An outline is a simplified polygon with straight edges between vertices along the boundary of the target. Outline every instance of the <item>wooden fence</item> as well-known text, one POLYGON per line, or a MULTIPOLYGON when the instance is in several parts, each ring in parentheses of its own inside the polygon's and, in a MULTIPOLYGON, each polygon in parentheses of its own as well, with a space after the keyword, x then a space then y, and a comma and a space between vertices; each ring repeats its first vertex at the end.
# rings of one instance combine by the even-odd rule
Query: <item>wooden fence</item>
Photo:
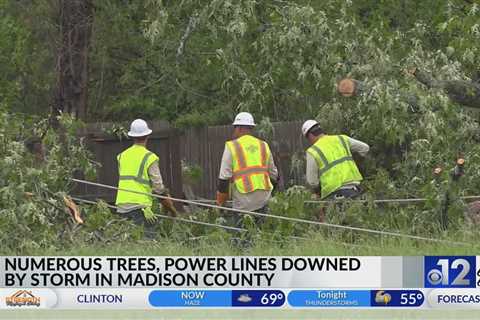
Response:
MULTIPOLYGON (((221 160, 226 141, 232 139, 233 126, 218 126, 190 129, 182 132, 169 126, 167 122, 149 122, 153 131, 148 143, 148 148, 160 157, 160 168, 165 185, 170 189, 172 195, 176 197, 184 197, 182 178, 181 159, 187 164, 199 166, 202 172, 201 180, 197 183, 189 186, 193 192, 195 197, 213 199, 216 190, 221 160)), ((270 145, 281 178, 279 187, 302 182, 304 170, 301 165, 297 167, 292 166, 292 158, 295 153, 303 160, 306 144, 300 133, 301 122, 273 123, 273 130, 270 138, 264 138, 270 145)), ((94 160, 101 164, 97 176, 97 182, 116 186, 118 182, 118 168, 116 158, 117 154, 129 147, 132 142, 128 139, 120 139, 113 135, 105 134, 105 128, 111 128, 113 124, 107 123, 91 124, 80 134, 87 139, 87 145, 94 155, 94 160)), ((78 184, 72 193, 89 199, 103 199, 109 202, 114 202, 116 192, 112 190, 78 184)), ((122 124, 126 129, 130 124, 122 124)))
MULTIPOLYGON (((118 184, 118 167, 116 156, 132 144, 131 140, 127 139, 120 139, 119 137, 105 133, 105 128, 111 128, 112 124, 108 123, 99 123, 90 125, 80 134, 86 138, 88 148, 93 152, 94 158, 100 165, 97 174, 97 182, 115 186, 118 184)), ((165 122, 149 123, 153 132, 148 141, 148 148, 160 156, 160 168, 164 182, 169 188, 173 196, 180 197, 183 195, 182 188, 181 169, 179 141, 179 132, 175 129, 171 127, 165 122)), ((109 202, 113 202, 117 191, 92 186, 82 185, 77 185, 73 193, 89 199, 102 199, 109 202)), ((128 123, 123 126, 128 129, 128 123)))
MULTIPOLYGON (((224 149, 226 141, 232 138, 233 127, 229 125, 227 126, 218 126, 192 129, 185 131, 180 140, 181 144, 180 150, 182 159, 189 165, 198 165, 203 171, 201 182, 192 186, 196 196, 212 199, 214 197, 217 185, 221 159, 224 149)), ((302 169, 296 171, 292 166, 292 156, 296 154, 303 158, 306 145, 304 140, 301 135, 300 130, 302 123, 301 121, 289 122, 273 123, 273 130, 270 138, 265 139, 269 144, 273 153, 275 162, 281 175, 280 188, 284 187, 283 186, 301 182, 303 175, 302 169)))

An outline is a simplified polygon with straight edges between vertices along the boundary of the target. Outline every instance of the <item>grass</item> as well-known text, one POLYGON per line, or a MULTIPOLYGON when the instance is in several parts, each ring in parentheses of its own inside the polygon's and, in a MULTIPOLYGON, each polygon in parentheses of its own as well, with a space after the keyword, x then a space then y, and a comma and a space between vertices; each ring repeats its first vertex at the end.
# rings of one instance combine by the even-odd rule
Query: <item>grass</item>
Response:
MULTIPOLYGON (((438 227, 434 210, 427 211, 412 207, 369 208, 362 205, 351 205, 343 211, 327 210, 327 219, 329 223, 395 232, 458 242, 462 244, 416 240, 388 235, 381 235, 349 230, 281 221, 276 219, 267 218, 261 226, 261 230, 257 228, 252 217, 243 215, 239 221, 230 214, 222 214, 217 211, 201 210, 192 215, 190 219, 232 226, 241 226, 249 231, 245 233, 228 232, 221 229, 163 220, 157 225, 157 239, 153 241, 142 240, 142 229, 113 213, 101 203, 96 206, 85 208, 86 223, 81 227, 61 234, 54 243, 44 242, 41 246, 25 238, 24 242, 0 247, 0 254, 5 255, 159 255, 277 255, 316 256, 333 255, 405 256, 440 255, 480 255, 480 245, 477 240, 480 234, 477 226, 466 223, 461 216, 453 219, 448 232, 438 227)), ((271 203, 271 214, 281 215, 309 220, 315 220, 316 209, 303 207, 305 194, 300 192, 280 195, 278 200, 271 203)))
POLYGON ((327 255, 338 256, 358 255, 379 256, 466 255, 480 255, 480 244, 474 243, 467 245, 456 245, 380 236, 356 237, 354 244, 346 242, 343 238, 336 240, 333 235, 327 237, 323 234, 310 233, 305 239, 282 238, 278 235, 268 235, 252 238, 254 239, 237 238, 224 233, 211 232, 211 234, 201 237, 195 237, 189 240, 166 238, 161 237, 154 241, 144 240, 100 243, 71 245, 61 249, 55 248, 36 249, 22 252, 0 249, 0 254, 5 255, 95 255, 129 256, 144 255, 184 256, 197 255, 210 255, 217 256, 224 255, 301 256, 323 256, 327 255))

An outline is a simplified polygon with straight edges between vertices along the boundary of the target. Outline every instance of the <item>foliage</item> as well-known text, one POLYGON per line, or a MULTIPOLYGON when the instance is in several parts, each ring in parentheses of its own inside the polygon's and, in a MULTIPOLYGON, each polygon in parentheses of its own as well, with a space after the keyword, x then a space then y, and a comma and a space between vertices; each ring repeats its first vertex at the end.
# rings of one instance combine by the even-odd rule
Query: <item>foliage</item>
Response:
POLYGON ((189 164, 184 161, 182 161, 182 181, 185 183, 192 185, 200 183, 203 175, 203 171, 201 167, 195 164, 189 164))
MULTIPOLYGON (((443 91, 423 87, 406 71, 418 66, 439 79, 479 82, 480 76, 480 8, 477 2, 456 0, 396 1, 339 0, 313 1, 195 0, 173 1, 123 1, 105 0, 96 2, 89 64, 89 120, 128 120, 139 117, 168 120, 183 128, 230 123, 235 113, 242 110, 251 111, 259 121, 259 134, 268 141, 274 137, 271 121, 300 120, 316 117, 328 133, 344 133, 369 143, 371 149, 366 159, 356 159, 366 179, 364 184, 370 198, 426 197, 428 201, 422 206, 382 206, 350 204, 340 208, 333 206, 326 209, 327 219, 331 222, 418 234, 447 236, 462 224, 463 203, 458 196, 478 192, 480 185, 480 135, 477 111, 467 110, 449 100, 443 91), (346 76, 361 81, 365 90, 356 97, 340 97, 335 90, 336 81, 346 76), (450 169, 458 155, 466 159, 466 175, 454 184, 450 177, 450 169), (448 193, 450 201, 449 211, 451 230, 446 233, 439 228, 438 219, 448 193), (436 177, 433 172, 434 167, 443 167, 443 174, 436 177)), ((7 247, 22 250, 56 247, 59 234, 70 242, 73 236, 87 243, 99 241, 134 241, 141 237, 134 226, 121 222, 103 205, 88 209, 89 220, 83 228, 73 228, 69 223, 60 198, 72 188, 67 179, 79 170, 91 174, 92 163, 83 145, 74 135, 77 123, 67 116, 61 117, 63 130, 53 131, 45 119, 22 117, 20 113, 46 113, 52 102, 52 89, 55 85, 55 50, 58 33, 55 1, 0 1, 0 51, 1 55, 0 92, 0 230, 13 230, 0 236, 7 247), (40 161, 28 151, 23 141, 44 134, 45 160, 40 161)), ((300 235, 305 230, 292 223, 267 220, 261 227, 253 217, 237 218, 220 213, 203 210, 188 218, 225 224, 237 223, 252 231, 259 228, 273 239, 300 235)), ((305 206, 303 201, 311 196, 304 189, 296 187, 275 196, 270 206, 273 214, 309 219, 317 219, 318 208, 305 206)), ((177 239, 202 237, 206 229, 197 226, 188 228, 165 222, 159 226, 159 234, 177 239)), ((303 183, 304 154, 291 156, 292 172, 286 180, 291 185, 303 183)), ((363 241, 348 232, 321 231, 319 236, 340 241, 363 241)), ((184 165, 184 175, 195 182, 201 173, 198 167, 184 165)), ((126 129, 115 124, 105 131, 123 138, 126 129)), ((226 236, 224 231, 215 231, 209 240, 226 236)), ((477 236, 470 226, 466 226, 468 237, 477 236)), ((251 235, 240 240, 251 241, 251 235)))
POLYGON ((255 128, 255 132, 258 136, 260 138, 267 141, 272 141, 274 137, 274 133, 275 129, 273 125, 273 124, 268 117, 264 117, 257 125, 255 128))
POLYGON ((128 129, 121 125, 114 123, 107 127, 105 127, 103 128, 103 132, 108 135, 115 136, 118 140, 122 141, 124 139, 128 139, 128 129))
POLYGON ((51 7, 52 1, 16 1, 0 0, 0 58, 1 62, 0 83, 0 104, 12 112, 30 114, 43 114, 50 108, 53 87, 55 82, 55 71, 54 54, 56 30, 52 23, 51 15, 55 10, 51 7))
MULTIPOLYGON (((2 66, 2 73, 0 77, 0 101, 6 106, 10 105, 16 102, 16 97, 21 94, 22 88, 21 73, 25 72, 26 62, 25 52, 29 44, 28 32, 25 28, 15 22, 15 19, 11 15, 3 14, 0 20, 0 39, 2 39, 2 43, 0 47, 0 63, 2 66)), ((0 1, 0 10, 2 13, 7 5, 7 1, 0 1)))
MULTIPOLYGON (((381 79, 394 80, 388 87, 398 89, 395 82, 402 78, 400 69, 408 59, 427 64, 443 76, 475 80, 479 78, 478 41, 480 30, 478 19, 480 12, 478 3, 458 0, 395 1, 391 0, 381 2, 333 0, 319 2, 303 1, 226 1, 214 0, 192 1, 123 1, 105 0, 96 3, 89 63, 89 101, 90 119, 123 120, 140 117, 176 120, 183 126, 229 122, 237 110, 250 110, 258 116, 268 116, 274 121, 295 119, 316 115, 321 105, 336 103, 334 87, 337 78, 348 75, 361 76, 363 80, 381 79), (457 65, 455 73, 451 74, 448 65, 457 65), (438 62, 431 65, 432 58, 438 62)), ((9 108, 32 112, 46 110, 51 102, 51 91, 55 84, 55 48, 59 38, 57 1, 2 1, 0 5, 3 14, 0 29, 3 87, 10 97, 9 108)))
MULTIPOLYGON (((375 197, 413 197, 421 195, 439 196, 439 190, 430 188, 433 168, 437 166, 449 168, 458 155, 464 154, 467 159, 467 175, 461 180, 459 190, 469 191, 478 190, 478 163, 474 160, 478 151, 478 123, 476 115, 461 109, 438 90, 427 90, 405 71, 414 66, 424 68, 440 79, 475 80, 479 64, 475 59, 478 48, 478 4, 458 1, 426 1, 421 3, 388 1, 376 4, 369 1, 324 1, 320 4, 302 1, 259 2, 246 0, 237 2, 213 1, 156 2, 152 5, 145 34, 154 49, 164 52, 162 64, 171 68, 171 76, 179 86, 176 91, 184 105, 175 115, 185 113, 197 126, 206 110, 231 110, 231 115, 240 110, 249 110, 259 118, 266 117, 278 121, 316 116, 329 133, 344 133, 367 142, 372 149, 367 159, 358 161, 367 180, 366 188, 375 197), (342 77, 358 78, 368 90, 354 99, 341 97, 335 91, 335 82, 342 77)), ((266 126, 262 124, 260 132, 267 136, 266 126)))
POLYGON ((99 242, 104 244, 113 243, 119 243, 139 240, 143 238, 143 230, 126 219, 122 219, 113 213, 105 202, 100 201, 96 205, 88 207, 86 211, 88 214, 85 225, 80 228, 78 234, 74 234, 76 244, 94 245, 99 242))
POLYGON ((64 131, 61 135, 48 127, 48 121, 24 118, 4 112, 0 112, 0 231, 0 241, 4 247, 16 248, 20 251, 39 248, 60 247, 64 245, 59 237, 72 227, 68 212, 63 203, 62 196, 68 193, 72 186, 69 178, 73 176, 75 172, 82 171, 90 178, 94 173, 94 165, 85 149, 84 142, 73 134, 76 130, 77 123, 68 116, 64 116, 59 119, 64 131), (35 148, 28 148, 26 141, 44 135, 43 140, 38 140, 35 148))

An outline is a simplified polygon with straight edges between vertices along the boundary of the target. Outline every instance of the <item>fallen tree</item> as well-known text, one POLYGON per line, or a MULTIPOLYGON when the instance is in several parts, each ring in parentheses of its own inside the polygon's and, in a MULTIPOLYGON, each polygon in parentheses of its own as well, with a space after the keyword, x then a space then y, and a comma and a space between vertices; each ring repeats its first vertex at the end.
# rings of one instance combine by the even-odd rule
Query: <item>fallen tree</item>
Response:
MULTIPOLYGON (((434 88, 443 90, 452 101, 464 106, 475 108, 480 108, 480 83, 461 80, 441 80, 437 79, 429 73, 423 70, 417 68, 413 68, 407 71, 419 82, 431 89, 434 88)), ((364 82, 350 78, 342 78, 337 84, 337 90, 341 95, 346 97, 357 96, 362 93, 368 92, 369 88, 364 82)))
POLYGON ((476 108, 480 108, 480 83, 478 83, 460 80, 441 80, 437 79, 427 72, 414 67, 410 72, 419 82, 430 88, 437 88, 443 90, 449 97, 452 101, 465 106, 476 108))

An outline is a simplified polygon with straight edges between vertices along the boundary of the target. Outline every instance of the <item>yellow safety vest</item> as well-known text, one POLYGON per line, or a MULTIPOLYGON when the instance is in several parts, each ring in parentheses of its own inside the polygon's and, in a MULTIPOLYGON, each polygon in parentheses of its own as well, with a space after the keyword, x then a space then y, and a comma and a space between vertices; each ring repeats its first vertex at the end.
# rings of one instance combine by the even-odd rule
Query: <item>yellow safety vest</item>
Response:
MULTIPOLYGON (((118 188, 147 193, 152 193, 152 190, 148 173, 148 169, 152 163, 159 160, 158 156, 141 145, 135 144, 124 151, 117 156, 119 171, 119 181, 118 188)), ((137 204, 142 204, 148 206, 148 207, 152 205, 152 197, 147 195, 118 190, 116 200, 117 205, 126 203, 137 204)))
POLYGON ((232 155, 232 167, 233 175, 232 179, 237 189, 240 193, 249 193, 258 190, 272 190, 273 188, 269 175, 268 162, 271 154, 270 149, 267 143, 250 135, 245 135, 235 140, 229 141, 226 144, 232 155))
POLYGON ((325 135, 319 139, 306 151, 313 156, 319 169, 319 176, 321 188, 321 195, 322 199, 326 197, 347 183, 364 180, 358 169, 352 157, 349 144, 348 137, 344 135, 325 135))

